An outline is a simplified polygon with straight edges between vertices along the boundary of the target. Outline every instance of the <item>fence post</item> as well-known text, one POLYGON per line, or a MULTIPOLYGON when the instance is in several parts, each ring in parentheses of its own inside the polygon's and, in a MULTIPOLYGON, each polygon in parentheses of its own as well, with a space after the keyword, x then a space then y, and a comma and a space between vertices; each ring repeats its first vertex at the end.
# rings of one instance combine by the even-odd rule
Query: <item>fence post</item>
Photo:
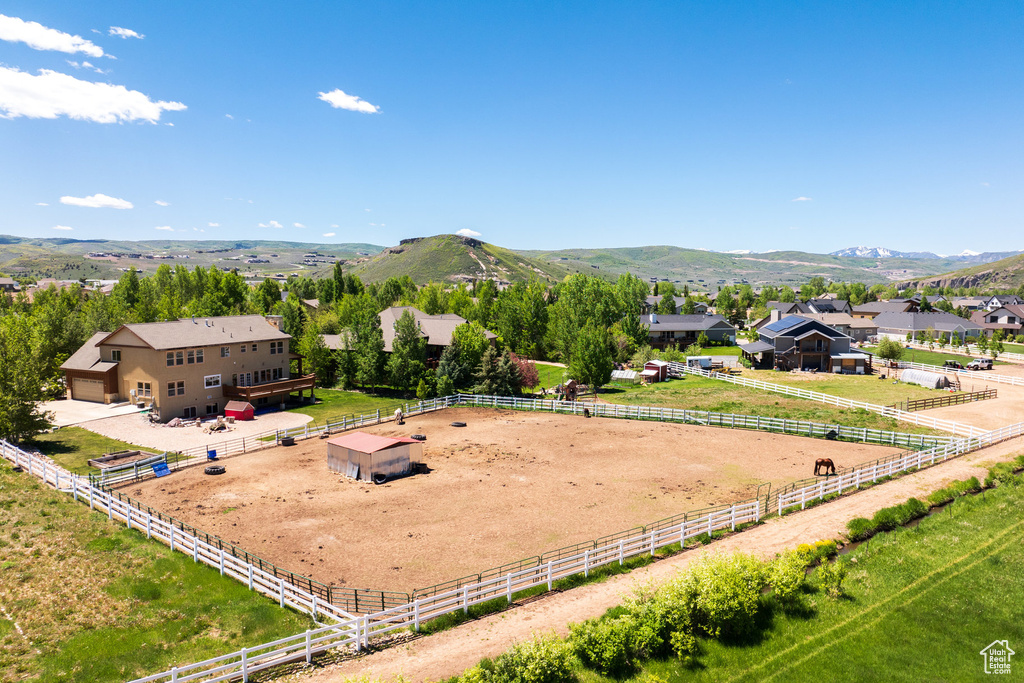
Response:
POLYGON ((198 563, 199 545, 198 535, 197 537, 194 533, 192 539, 193 551, 193 558, 195 563, 198 563))
POLYGON ((310 631, 308 628, 305 632, 305 643, 306 663, 310 665, 312 657, 311 646, 311 638, 310 631))
POLYGON ((419 632, 420 626, 420 600, 418 597, 414 602, 413 606, 414 628, 415 632, 419 632))
POLYGON ((590 551, 586 550, 584 554, 584 562, 585 578, 589 578, 589 557, 590 551))
POLYGON ((463 604, 464 614, 468 615, 469 605, 469 586, 467 585, 463 587, 463 598, 464 606, 463 604))
POLYGON ((508 572, 506 578, 506 594, 508 604, 512 604, 512 581, 511 572, 508 572))
POLYGON ((680 543, 681 549, 685 549, 686 529, 686 522, 684 517, 684 521, 680 525, 680 543))
POLYGON ((241 650, 241 665, 242 677, 243 683, 247 683, 248 679, 247 662, 247 648, 243 647, 241 650))
POLYGON ((731 509, 731 530, 735 532, 735 520, 736 508, 735 504, 734 504, 731 509))
POLYGON ((152 538, 151 530, 151 526, 152 516, 147 514, 146 523, 146 530, 147 538, 150 539, 152 538))
POLYGON ((225 557, 223 548, 221 546, 220 550, 219 565, 219 571, 221 576, 225 575, 224 574, 224 569, 225 557))
POLYGON ((619 545, 619 563, 621 567, 624 560, 624 541, 620 538, 619 545))
POLYGON ((801 491, 801 510, 805 509, 806 495, 806 487, 804 487, 801 491))
POLYGON ((315 621, 317 617, 317 598, 315 593, 312 593, 311 595, 312 617, 315 621))
POLYGON ((285 603, 285 589, 284 582, 283 578, 279 578, 279 606, 284 609, 285 603))
POLYGON ((177 673, 177 667, 172 666, 171 671, 171 679, 172 683, 176 683, 178 678, 177 673))
POLYGON ((90 510, 93 510, 94 508, 93 486, 91 482, 90 481, 89 496, 89 502, 90 510))
POLYGON ((652 529, 651 533, 650 546, 650 556, 654 558, 655 552, 655 544, 656 530, 652 529))
POLYGON ((248 586, 249 590, 253 590, 254 576, 254 571, 251 562, 248 566, 248 586))
POLYGON ((552 591, 552 561, 549 560, 547 567, 547 581, 548 591, 552 591))

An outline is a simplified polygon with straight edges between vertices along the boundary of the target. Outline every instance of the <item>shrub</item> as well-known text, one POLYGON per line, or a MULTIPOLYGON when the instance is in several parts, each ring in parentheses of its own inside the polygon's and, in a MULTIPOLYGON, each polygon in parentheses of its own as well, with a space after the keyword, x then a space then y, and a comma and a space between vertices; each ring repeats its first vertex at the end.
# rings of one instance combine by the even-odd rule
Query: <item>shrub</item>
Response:
POLYGON ((967 480, 953 482, 950 486, 951 489, 956 496, 961 496, 981 490, 981 485, 977 477, 973 477, 967 480))
POLYGON ((956 495, 950 487, 945 487, 928 495, 927 498, 930 503, 935 506, 940 506, 948 503, 954 499, 956 495))
POLYGON ((872 521, 862 517, 858 517, 847 522, 847 534, 851 541, 858 541, 863 540, 871 536, 874 532, 876 527, 872 521))
POLYGON ((874 515, 872 519, 873 531, 886 530, 894 529, 905 522, 900 506, 893 506, 880 509, 874 515))
POLYGON ((1017 482, 1017 478, 1014 472, 1014 463, 999 463, 989 468, 989 473, 985 481, 985 486, 988 487, 1017 482))
POLYGON ((494 668, 489 680, 495 683, 554 683, 575 680, 571 665, 571 653, 567 644, 553 636, 545 637, 535 636, 533 640, 516 644, 494 660, 494 668))
POLYGON ((903 505, 909 516, 907 520, 908 521, 926 516, 929 508, 924 502, 916 498, 912 497, 905 502, 903 505))
POLYGON ((812 544, 802 544, 798 546, 797 551, 804 557, 805 566, 812 566, 833 555, 837 552, 837 543, 833 540, 819 540, 812 544))
POLYGON ((639 621, 629 613, 612 619, 589 620, 581 624, 574 624, 570 626, 569 642, 574 652, 585 666, 596 670, 605 675, 620 676, 637 667, 641 661, 651 656, 660 647, 662 642, 656 625, 639 621))
POLYGON ((750 555, 738 553, 728 556, 706 556, 693 565, 691 571, 683 577, 688 592, 694 596, 695 618, 694 625, 709 636, 717 638, 723 634, 740 633, 751 625, 759 607, 759 596, 767 584, 767 567, 762 561, 750 555))
POLYGON ((798 551, 787 551, 771 563, 768 580, 777 599, 783 602, 790 602, 798 596, 804 583, 807 558, 805 554, 798 551))
POLYGON ((847 572, 846 562, 841 559, 838 559, 834 562, 822 564, 817 570, 821 587, 829 598, 834 599, 840 598, 844 593, 843 585, 847 572))

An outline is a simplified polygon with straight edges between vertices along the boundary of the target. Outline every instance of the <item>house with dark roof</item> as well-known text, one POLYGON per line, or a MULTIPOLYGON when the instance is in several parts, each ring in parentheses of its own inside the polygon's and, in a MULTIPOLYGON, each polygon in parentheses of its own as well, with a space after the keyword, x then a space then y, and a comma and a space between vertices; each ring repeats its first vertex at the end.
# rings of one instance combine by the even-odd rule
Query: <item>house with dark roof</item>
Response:
POLYGON ((1009 304, 993 310, 979 310, 972 313, 970 320, 982 327, 989 336, 998 330, 1002 330, 1004 334, 1015 335, 1021 334, 1024 323, 1024 305, 1009 304))
POLYGON ((790 315, 761 327, 758 341, 740 344, 742 355, 757 367, 785 370, 801 370, 850 374, 865 374, 871 371, 870 355, 851 351, 852 338, 818 320, 801 316, 790 315))
POLYGON ((874 318, 883 313, 896 313, 913 312, 918 310, 918 304, 911 300, 894 300, 890 301, 869 302, 852 308, 851 315, 856 318, 874 318))
POLYGON ((984 308, 988 310, 992 310, 1009 305, 1019 305, 1024 304, 1024 300, 1019 296, 1010 294, 1012 295, 995 295, 990 297, 985 304, 984 308))
POLYGON ((897 340, 904 340, 909 333, 912 339, 916 339, 929 330, 938 335, 945 333, 951 337, 954 333, 962 340, 982 334, 982 328, 979 324, 947 312, 885 312, 875 317, 874 321, 878 328, 878 335, 897 340))
POLYGON ((641 317, 640 322, 648 327, 649 342, 652 347, 662 349, 675 345, 681 348, 696 342, 701 333, 705 334, 710 341, 718 343, 735 342, 736 328, 722 316, 717 314, 704 314, 668 315, 652 313, 641 317))
MULTIPOLYGON (((648 296, 645 301, 642 308, 642 313, 647 314, 656 311, 661 302, 662 297, 654 296, 648 296)), ((679 314, 687 301, 687 297, 679 296, 674 297, 675 305, 674 314, 679 314)), ((708 309, 708 305, 704 302, 694 301, 694 313, 701 314, 706 313, 708 309)))
POLYGON ((0 277, 0 292, 7 292, 11 293, 15 292, 19 290, 19 286, 16 281, 12 278, 8 277, 0 277))
MULTIPOLYGON (((457 327, 467 323, 466 319, 454 314, 446 314, 428 315, 411 306, 399 306, 386 309, 379 314, 384 342, 384 351, 388 353, 393 352, 393 343, 396 335, 395 326, 405 311, 411 312, 417 324, 420 337, 426 340, 427 360, 439 358, 444 349, 452 344, 452 335, 457 327)), ((348 338, 344 335, 322 335, 326 346, 335 350, 348 350, 348 338)), ((498 336, 485 328, 484 333, 488 341, 492 343, 498 336)))
POLYGON ((289 351, 290 335, 283 333, 275 323, 279 318, 268 319, 257 315, 183 319, 172 321, 123 325, 112 333, 97 333, 61 366, 65 372, 68 398, 105 403, 124 401, 145 403, 162 422, 177 417, 189 418, 220 414, 228 400, 237 399, 258 406, 283 402, 292 393, 314 392, 314 375, 302 376, 301 357, 289 351), (297 377, 290 376, 290 360, 299 359, 297 377))

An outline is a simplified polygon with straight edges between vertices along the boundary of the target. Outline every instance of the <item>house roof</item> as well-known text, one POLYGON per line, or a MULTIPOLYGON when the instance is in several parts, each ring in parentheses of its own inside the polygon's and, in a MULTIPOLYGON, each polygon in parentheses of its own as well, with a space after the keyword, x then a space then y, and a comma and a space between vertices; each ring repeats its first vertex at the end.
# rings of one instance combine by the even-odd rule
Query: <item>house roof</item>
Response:
POLYGON ((327 348, 334 350, 342 350, 346 351, 349 350, 345 337, 339 334, 323 334, 322 337, 327 348))
MULTIPOLYGON (((460 316, 453 314, 428 315, 411 306, 390 307, 380 313, 381 326, 384 340, 384 350, 390 353, 393 349, 392 344, 395 337, 395 324, 406 310, 411 311, 419 326, 422 338, 426 338, 428 345, 437 346, 450 346, 453 332, 458 325, 466 324, 466 320, 460 316)), ((484 330, 485 335, 488 340, 494 339, 498 336, 488 330, 484 330)))
POLYGON ((879 329, 885 328, 890 329, 912 331, 924 331, 930 328, 942 332, 950 332, 959 329, 980 329, 978 324, 950 313, 942 312, 886 312, 878 315, 874 320, 879 329))
POLYGON ((365 453, 373 453, 405 443, 420 443, 412 438, 393 438, 375 435, 362 432, 354 432, 330 439, 327 443, 333 445, 365 453))
POLYGON ((807 305, 801 302, 790 302, 770 301, 765 305, 769 310, 774 309, 778 310, 783 314, 791 314, 810 313, 811 311, 807 305))
POLYGON ((724 326, 730 329, 735 329, 723 316, 716 314, 688 314, 678 315, 654 314, 641 317, 641 323, 649 326, 649 333, 684 331, 698 331, 707 330, 717 326, 724 326))
POLYGON ((794 337, 805 336, 814 330, 833 339, 844 338, 849 338, 848 336, 818 320, 808 317, 791 315, 764 326, 759 330, 760 334, 771 339, 779 336, 794 337))
POLYGON ((889 312, 904 312, 915 305, 912 301, 905 300, 899 301, 872 302, 853 307, 853 313, 875 313, 879 314, 889 312))
POLYGON ((822 299, 818 298, 809 300, 807 304, 812 310, 818 313, 827 313, 839 311, 848 307, 848 301, 837 299, 822 299))
POLYGON ((759 353, 774 350, 774 346, 767 342, 760 340, 745 344, 739 344, 739 346, 745 353, 759 353))
POLYGON ((225 407, 225 411, 236 411, 255 410, 251 403, 246 402, 242 401, 229 401, 225 407))
POLYGON ((132 324, 126 324, 99 342, 106 343, 123 330, 129 331, 149 347, 157 350, 226 345, 237 343, 284 340, 292 338, 270 324, 264 317, 256 315, 201 318, 185 318, 174 321, 132 324))
POLYGON ((59 367, 65 370, 71 370, 105 372, 113 367, 117 367, 115 363, 101 361, 101 356, 98 343, 109 334, 102 332, 97 332, 59 367))

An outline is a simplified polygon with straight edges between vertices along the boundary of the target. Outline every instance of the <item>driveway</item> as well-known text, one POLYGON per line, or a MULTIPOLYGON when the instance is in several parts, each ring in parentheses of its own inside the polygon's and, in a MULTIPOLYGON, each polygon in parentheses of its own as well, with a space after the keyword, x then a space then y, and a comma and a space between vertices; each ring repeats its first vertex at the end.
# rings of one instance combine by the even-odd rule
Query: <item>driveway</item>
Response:
POLYGON ((53 415, 52 424, 59 427, 64 427, 107 418, 137 413, 139 409, 131 404, 105 404, 87 401, 63 399, 43 402, 40 403, 40 407, 53 415))

